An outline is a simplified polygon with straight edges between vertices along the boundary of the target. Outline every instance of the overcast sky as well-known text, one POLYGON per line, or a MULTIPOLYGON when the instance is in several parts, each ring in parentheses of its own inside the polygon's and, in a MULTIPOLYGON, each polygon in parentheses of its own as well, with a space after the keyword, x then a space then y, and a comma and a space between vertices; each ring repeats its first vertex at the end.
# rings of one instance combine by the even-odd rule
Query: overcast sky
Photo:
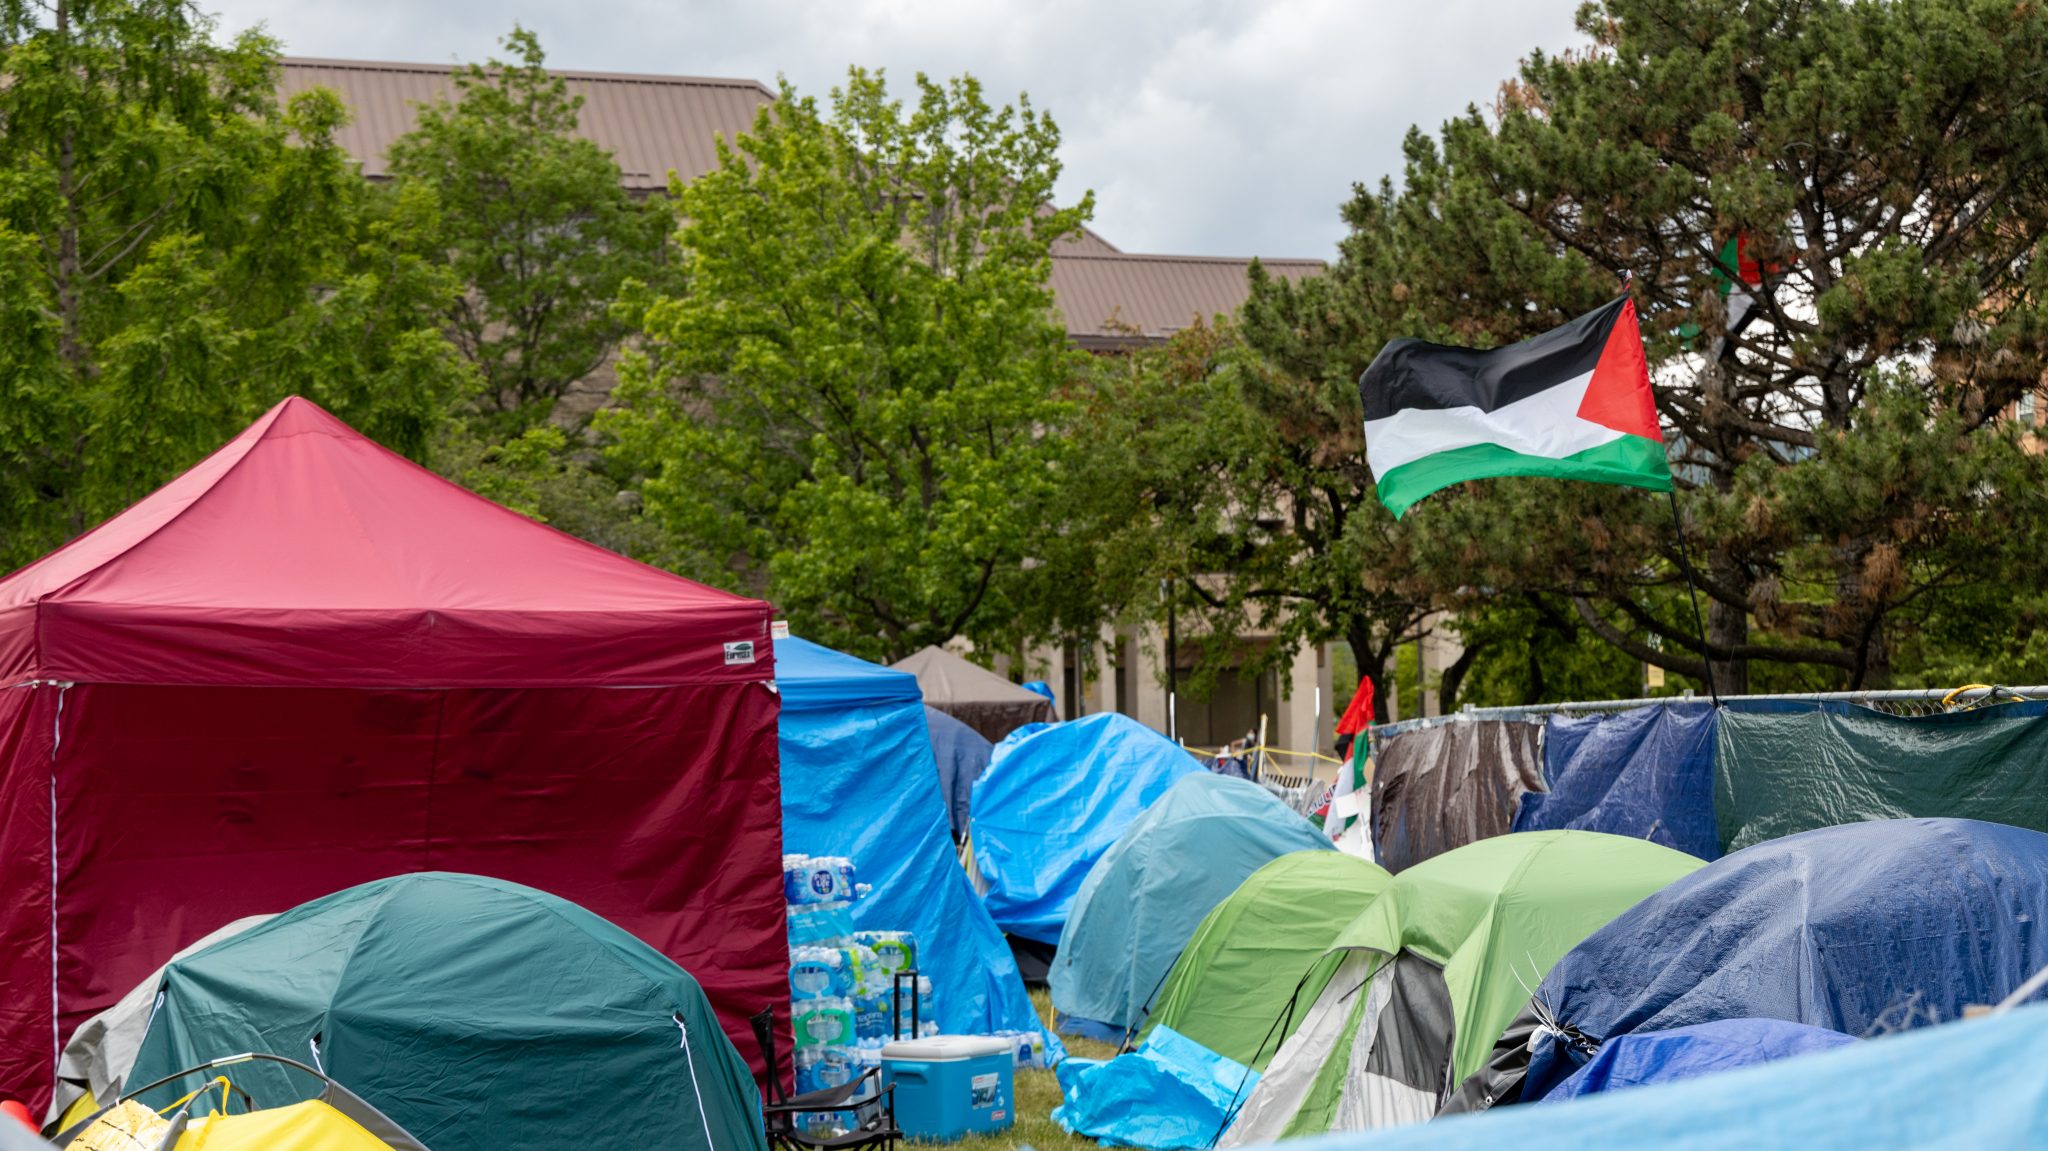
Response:
POLYGON ((1434 127, 1474 102, 1484 107, 1531 48, 1554 50, 1580 42, 1571 21, 1579 0, 824 0, 431 0, 202 0, 231 32, 262 22, 295 55, 441 63, 485 59, 514 21, 538 31, 552 64, 566 68, 791 80, 801 91, 824 95, 852 64, 886 68, 891 76, 976 74, 998 101, 1026 92, 1062 126, 1066 199, 1092 188, 1098 198, 1093 228, 1127 252, 1329 258, 1343 230, 1337 212, 1353 184, 1398 172, 1401 138, 1410 123, 1434 127))

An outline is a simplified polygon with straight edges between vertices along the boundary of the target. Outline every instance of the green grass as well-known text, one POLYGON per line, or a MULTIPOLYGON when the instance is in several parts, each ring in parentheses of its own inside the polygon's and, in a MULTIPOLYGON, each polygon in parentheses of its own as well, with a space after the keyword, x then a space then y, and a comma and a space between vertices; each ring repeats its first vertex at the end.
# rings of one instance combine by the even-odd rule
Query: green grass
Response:
MULTIPOLYGON (((1063 1100, 1054 1071, 1019 1070, 1014 1078, 1016 1122, 1009 1130, 992 1135, 969 1137, 948 1146, 966 1151, 1006 1151, 1027 1145, 1038 1151, 1094 1151, 1096 1142, 1070 1134, 1050 1118, 1050 1112, 1063 1100)), ((1061 1037, 1070 1055, 1107 1059, 1115 1053, 1114 1045, 1073 1037, 1061 1037)), ((1042 1020, 1050 1025, 1052 1010, 1047 992, 1042 988, 1032 989, 1031 999, 1042 1020)))

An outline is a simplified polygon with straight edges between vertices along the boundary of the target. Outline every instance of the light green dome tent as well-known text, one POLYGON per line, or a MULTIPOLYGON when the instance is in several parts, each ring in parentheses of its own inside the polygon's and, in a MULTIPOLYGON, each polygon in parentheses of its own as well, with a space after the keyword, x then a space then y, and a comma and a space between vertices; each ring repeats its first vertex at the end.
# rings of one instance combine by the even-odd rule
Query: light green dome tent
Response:
POLYGON ((1296 1010, 1310 1003, 1295 1034, 1281 1047, 1218 1147, 1238 1147, 1333 1131, 1366 1130, 1429 1119, 1456 1085, 1478 1068, 1537 983, 1566 952, 1638 901, 1705 864, 1701 860, 1646 841, 1580 830, 1515 833, 1474 842, 1406 869, 1342 933, 1297 995, 1296 1010))
MULTIPOLYGON (((298 1059, 334 1078, 437 1151, 496 1151, 501 1148, 658 1146, 696 1151, 767 1151, 755 1084, 694 977, 650 946, 576 904, 521 885, 472 875, 419 873, 363 884, 305 904, 165 967, 155 1012, 126 1081, 138 1085, 235 1052, 263 1052, 298 1059)), ((232 1077, 265 1100, 289 1099, 309 1082, 266 1066, 250 1064, 232 1077)), ((160 1107, 200 1083, 176 1080, 141 1100, 160 1107)))
POLYGON ((1229 1059, 1262 1069, 1292 1032, 1285 1010, 1299 980, 1331 947, 1339 935, 1391 881, 1390 873, 1373 863, 1337 851, 1303 851, 1283 855, 1256 870, 1206 916, 1188 942, 1161 989, 1144 1032, 1163 1024, 1229 1059))

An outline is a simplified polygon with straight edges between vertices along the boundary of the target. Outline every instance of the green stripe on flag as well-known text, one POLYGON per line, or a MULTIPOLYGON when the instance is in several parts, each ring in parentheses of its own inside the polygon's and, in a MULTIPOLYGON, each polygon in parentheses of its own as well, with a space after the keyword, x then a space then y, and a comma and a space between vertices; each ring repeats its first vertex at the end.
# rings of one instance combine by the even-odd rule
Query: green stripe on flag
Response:
POLYGON ((1494 444, 1478 444, 1429 455, 1390 470, 1378 483, 1379 498, 1398 519, 1425 496, 1453 484, 1475 479, 1522 476, 1570 479, 1667 491, 1673 486, 1663 444, 1639 436, 1624 436, 1589 450, 1559 458, 1525 455, 1494 444))

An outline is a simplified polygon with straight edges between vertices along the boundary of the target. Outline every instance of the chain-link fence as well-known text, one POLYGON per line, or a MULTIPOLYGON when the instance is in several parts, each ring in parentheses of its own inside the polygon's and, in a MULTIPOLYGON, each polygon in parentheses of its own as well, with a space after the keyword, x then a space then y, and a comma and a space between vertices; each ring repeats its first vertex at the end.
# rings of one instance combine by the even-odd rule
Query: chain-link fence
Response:
MULTIPOLYGON (((1777 702, 1804 703, 1837 702, 1867 707, 1891 715, 1913 717, 1941 714, 2018 701, 2048 699, 2048 685, 2016 686, 1974 684, 1955 688, 1916 689, 1828 693, 1723 696, 1722 703, 1777 702)), ((1658 704, 1707 702, 1705 697, 1688 692, 1678 696, 1555 703, 1514 707, 1477 708, 1469 706, 1451 715, 1412 719, 1376 726, 1374 735, 1382 737, 1463 719, 1539 719, 1552 715, 1579 715, 1630 710, 1658 704)))

